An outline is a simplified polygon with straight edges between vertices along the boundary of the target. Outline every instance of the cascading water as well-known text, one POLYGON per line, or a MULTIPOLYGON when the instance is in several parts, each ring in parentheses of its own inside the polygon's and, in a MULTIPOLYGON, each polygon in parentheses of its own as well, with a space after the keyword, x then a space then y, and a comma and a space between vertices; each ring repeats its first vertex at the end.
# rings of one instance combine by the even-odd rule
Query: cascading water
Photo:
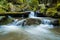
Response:
POLYGON ((23 23, 25 19, 19 21, 14 25, 18 25, 16 26, 21 25, 23 26, 23 23))
POLYGON ((51 22, 51 20, 45 19, 43 19, 42 22, 42 24, 48 24, 48 26, 51 22))
POLYGON ((36 17, 34 12, 32 10, 29 15, 29 18, 33 18, 36 17))
MULTIPOLYGON (((25 26, 23 27, 23 23, 25 19, 22 20, 19 20, 19 19, 14 19, 14 22, 10 23, 9 25, 3 25, 3 26, 0 26, 0 33, 2 33, 2 35, 4 34, 5 35, 5 34, 8 34, 9 32, 17 32, 18 34, 15 34, 16 35, 14 39, 10 37, 9 37, 10 35, 8 36, 9 38, 7 39, 6 40, 11 40, 12 39, 12 40, 15 40, 16 39, 16 40, 60 40, 60 36, 57 35, 57 38, 56 35, 51 30, 48 29, 53 28, 53 25, 50 24, 51 23, 51 20, 44 18, 43 19, 40 16, 39 19, 41 19, 42 23, 40 25, 34 26, 34 25, 31 25, 31 26, 25 26), (15 38, 18 38, 18 39, 15 38), (22 37, 23 36, 23 37, 22 37), (11 38, 11 39, 10 39, 11 38)), ((31 12, 29 16, 29 18, 38 18, 38 17, 34 16, 34 12, 31 12)), ((13 35, 15 35, 14 34, 10 36, 14 37, 13 35)), ((9 16, 9 18, 13 18, 9 16)), ((3 40, 3 39, 0 39, 0 40, 3 40)), ((5 37, 6 38, 6 37, 5 37)), ((5 39, 4 40, 5 40, 5 39)))
MULTIPOLYGON (((43 18, 41 21, 42 21, 42 24, 49 24, 47 25, 51 24, 51 20, 43 18)), ((39 17, 37 17, 37 14, 36 17, 34 12, 31 12, 29 16, 29 18, 39 18, 42 19, 39 17)))

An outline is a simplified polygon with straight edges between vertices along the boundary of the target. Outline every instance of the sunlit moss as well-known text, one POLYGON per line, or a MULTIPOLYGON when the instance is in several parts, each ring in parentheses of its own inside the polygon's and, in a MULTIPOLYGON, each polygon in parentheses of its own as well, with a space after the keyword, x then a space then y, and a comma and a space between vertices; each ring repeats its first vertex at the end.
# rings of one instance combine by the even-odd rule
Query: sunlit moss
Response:
POLYGON ((49 8, 46 13, 48 16, 54 16, 55 14, 56 12, 57 14, 57 9, 53 8, 49 8))
POLYGON ((0 8, 0 12, 6 12, 4 9, 0 8))
MULTIPOLYGON (((12 3, 13 6, 15 6, 15 11, 25 11, 25 10, 37 11, 38 6, 40 6, 40 11, 41 13, 44 13, 46 8, 45 5, 46 6, 46 4, 39 4, 39 0, 11 0, 12 1, 11 3, 12 3), (14 4, 14 2, 20 3, 20 4, 14 4), (17 8, 16 5, 19 5, 17 8)), ((9 0, 0 0, 0 5, 2 5, 0 7, 2 6, 2 8, 0 8, 0 12, 5 12, 5 11, 7 12, 7 11, 9 11, 9 7, 8 7, 9 2, 8 2, 9 0), (3 8, 3 9, 2 9, 3 8)), ((60 8, 60 3, 57 3, 57 6, 54 7, 53 8, 47 8, 47 11, 46 12, 47 14, 51 12, 51 14, 48 14, 53 16, 57 12, 56 8, 60 8)), ((12 8, 12 7, 11 7, 12 8)))

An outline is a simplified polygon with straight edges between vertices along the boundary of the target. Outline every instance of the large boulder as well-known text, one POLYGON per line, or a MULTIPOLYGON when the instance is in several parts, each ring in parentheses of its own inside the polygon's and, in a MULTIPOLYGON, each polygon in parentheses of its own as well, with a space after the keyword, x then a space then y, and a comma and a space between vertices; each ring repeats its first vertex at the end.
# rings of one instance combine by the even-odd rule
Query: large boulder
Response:
POLYGON ((34 25, 38 25, 42 22, 41 21, 40 19, 28 18, 25 20, 24 19, 23 25, 29 25, 27 26, 34 25))

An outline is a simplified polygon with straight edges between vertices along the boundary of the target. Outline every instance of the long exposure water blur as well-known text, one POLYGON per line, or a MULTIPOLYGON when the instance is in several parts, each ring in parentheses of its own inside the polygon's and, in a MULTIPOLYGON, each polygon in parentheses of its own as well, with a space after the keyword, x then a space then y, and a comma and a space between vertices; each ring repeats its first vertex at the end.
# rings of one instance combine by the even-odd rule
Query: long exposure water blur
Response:
MULTIPOLYGON (((35 17, 34 14, 34 13, 35 12, 31 12, 31 13, 29 16, 29 18, 36 18, 43 19, 41 24, 40 25, 36 25, 26 26, 22 26, 22 24, 25 19, 20 20, 18 19, 14 19, 14 22, 10 23, 6 25, 0 25, 0 40, 60 40, 60 28, 58 28, 58 25, 56 29, 55 26, 49 23, 52 21, 48 19, 50 18, 48 18, 44 17, 46 18, 42 17, 35 17), (33 14, 33 15, 31 15, 32 14, 33 14), (19 21, 18 22, 18 20, 19 20, 19 21), (19 24, 19 25, 18 26, 18 24, 19 24)), ((9 18, 11 18, 10 15, 9 18)))

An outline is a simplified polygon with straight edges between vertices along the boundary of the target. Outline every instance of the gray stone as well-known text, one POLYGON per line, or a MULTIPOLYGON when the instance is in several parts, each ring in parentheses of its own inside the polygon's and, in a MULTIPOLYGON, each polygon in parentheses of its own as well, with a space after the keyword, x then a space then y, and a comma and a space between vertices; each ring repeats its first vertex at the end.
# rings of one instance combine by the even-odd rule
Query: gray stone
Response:
POLYGON ((27 26, 34 25, 38 25, 42 22, 41 21, 40 19, 28 18, 23 22, 23 25, 29 25, 27 26))

